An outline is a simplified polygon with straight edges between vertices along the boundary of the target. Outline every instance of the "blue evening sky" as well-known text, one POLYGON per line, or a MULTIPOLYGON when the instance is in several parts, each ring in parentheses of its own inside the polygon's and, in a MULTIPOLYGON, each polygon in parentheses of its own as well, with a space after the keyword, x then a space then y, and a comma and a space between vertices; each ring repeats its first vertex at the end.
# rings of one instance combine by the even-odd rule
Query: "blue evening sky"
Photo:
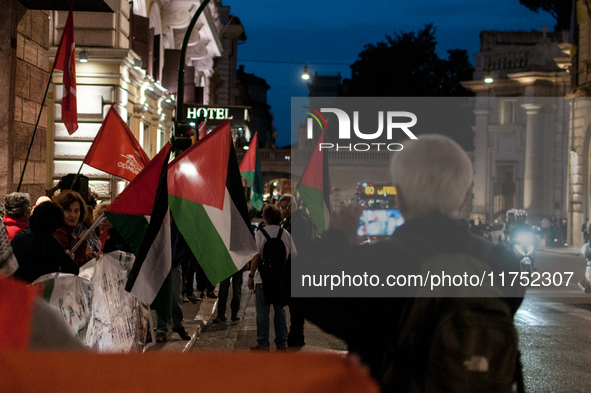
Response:
MULTIPOLYGON (((350 77, 350 65, 357 59, 365 44, 385 41, 385 36, 400 32, 417 31, 432 22, 436 29, 437 51, 440 57, 447 58, 447 49, 466 49, 472 62, 480 47, 479 33, 484 30, 517 31, 541 30, 546 25, 552 32, 556 21, 546 12, 536 13, 521 5, 518 0, 449 0, 445 1, 429 0, 404 1, 382 0, 355 1, 349 0, 334 1, 308 0, 287 1, 281 0, 223 0, 223 4, 231 7, 230 12, 241 19, 247 38, 246 42, 238 47, 238 65, 243 64, 246 72, 265 79, 269 85, 268 100, 278 133, 276 146, 281 147, 290 144, 290 107, 291 97, 307 97, 309 92, 301 76, 305 62, 311 74, 334 75, 340 73, 343 78, 350 77), (296 64, 254 62, 249 60, 276 62, 292 62, 296 64), (318 63, 342 63, 345 65, 324 65, 318 63)), ((296 128, 299 120, 294 121, 296 128)))

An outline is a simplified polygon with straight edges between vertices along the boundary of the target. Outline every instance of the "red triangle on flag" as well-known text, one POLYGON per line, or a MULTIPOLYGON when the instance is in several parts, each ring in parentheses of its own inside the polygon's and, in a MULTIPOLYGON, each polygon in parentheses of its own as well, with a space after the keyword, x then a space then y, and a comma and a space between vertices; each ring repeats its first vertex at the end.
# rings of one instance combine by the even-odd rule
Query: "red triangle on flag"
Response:
POLYGON ((257 143, 257 132, 255 132, 248 149, 245 154, 239 168, 240 172, 253 171, 255 170, 256 163, 257 143))
POLYGON ((219 126, 180 155, 169 165, 168 174, 168 189, 169 195, 180 197, 198 203, 214 207, 223 210, 229 154, 232 141, 229 121, 225 121, 219 126))
POLYGON ((97 135, 83 162, 88 165, 95 168, 130 181, 145 167, 150 160, 126 124, 113 106, 112 105, 97 135))
POLYGON ((131 215, 136 215, 151 216, 157 191, 159 180, 164 162, 168 155, 168 153, 171 149, 171 144, 167 143, 161 150, 116 198, 106 210, 108 212, 131 215))
POLYGON ((323 190, 323 153, 320 149, 320 144, 323 143, 324 137, 324 130, 319 138, 311 157, 307 165, 301 178, 299 183, 308 186, 319 189, 323 190))

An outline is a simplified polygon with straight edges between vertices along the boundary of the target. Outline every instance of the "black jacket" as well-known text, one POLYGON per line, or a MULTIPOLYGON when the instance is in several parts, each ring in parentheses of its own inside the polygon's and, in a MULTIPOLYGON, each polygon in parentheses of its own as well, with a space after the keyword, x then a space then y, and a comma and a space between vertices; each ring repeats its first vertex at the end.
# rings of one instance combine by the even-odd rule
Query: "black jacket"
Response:
MULTIPOLYGON (((391 240, 374 244, 350 247, 341 232, 332 230, 325 232, 320 240, 314 243, 312 252, 299 264, 335 262, 341 268, 355 273, 384 271, 384 263, 388 264, 392 274, 419 274, 422 261, 433 256, 446 253, 473 254, 488 264, 494 272, 507 271, 519 271, 519 263, 515 256, 502 247, 493 244, 471 234, 468 228, 457 221, 439 214, 431 215, 411 220, 397 228, 391 240)), ((377 298, 302 298, 298 300, 305 313, 305 317, 326 331, 344 340, 348 345, 350 351, 358 353, 371 370, 374 376, 378 376, 384 361, 384 352, 387 345, 397 333, 396 329, 408 298, 396 297, 381 297, 377 298)), ((504 298, 514 314, 520 306, 525 291, 521 289, 512 292, 515 298, 504 298)))
POLYGON ((11 244, 13 252, 17 259, 19 267, 14 274, 14 277, 30 283, 34 282, 38 278, 43 275, 56 272, 79 274, 79 265, 67 255, 58 240, 52 236, 44 238, 35 235, 29 230, 24 230, 12 239, 11 244))

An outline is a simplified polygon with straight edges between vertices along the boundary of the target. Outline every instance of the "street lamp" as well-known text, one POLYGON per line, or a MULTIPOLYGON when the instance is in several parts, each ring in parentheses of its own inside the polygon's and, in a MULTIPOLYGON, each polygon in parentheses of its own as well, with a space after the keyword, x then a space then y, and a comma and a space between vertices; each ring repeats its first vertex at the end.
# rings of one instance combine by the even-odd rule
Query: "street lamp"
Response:
MULTIPOLYGON (((175 126, 173 144, 173 148, 176 154, 181 152, 190 146, 191 143, 188 137, 182 135, 186 133, 192 129, 190 125, 181 121, 183 117, 184 95, 185 63, 185 59, 190 36, 195 25, 199 17, 211 0, 203 0, 193 16, 185 34, 181 48, 178 74, 177 79, 178 83, 177 88, 177 104, 175 114, 175 126)), ((198 140, 199 136, 197 132, 196 137, 198 140)))
POLYGON ((306 81, 310 79, 310 74, 308 72, 307 65, 305 65, 304 68, 304 70, 301 76, 302 79, 306 80, 306 81))
POLYGON ((88 61, 88 55, 86 51, 84 50, 82 50, 79 54, 79 61, 83 63, 89 62, 88 61))

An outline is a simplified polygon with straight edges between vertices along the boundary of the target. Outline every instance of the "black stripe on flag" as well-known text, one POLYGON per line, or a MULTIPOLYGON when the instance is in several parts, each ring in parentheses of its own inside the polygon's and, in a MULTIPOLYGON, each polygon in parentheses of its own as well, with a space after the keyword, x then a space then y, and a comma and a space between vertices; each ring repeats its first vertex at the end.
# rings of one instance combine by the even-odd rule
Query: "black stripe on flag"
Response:
POLYGON ((170 156, 170 149, 164 160, 159 179, 156 196, 153 207, 150 221, 137 255, 129 275, 125 289, 127 292, 131 292, 145 259, 161 228, 168 209, 168 196, 167 179, 168 163, 170 156))
POLYGON ((239 167, 233 143, 231 142, 226 180, 226 187, 233 202, 252 235, 255 236, 252 228, 244 189, 242 183, 242 179, 240 174, 239 167))

